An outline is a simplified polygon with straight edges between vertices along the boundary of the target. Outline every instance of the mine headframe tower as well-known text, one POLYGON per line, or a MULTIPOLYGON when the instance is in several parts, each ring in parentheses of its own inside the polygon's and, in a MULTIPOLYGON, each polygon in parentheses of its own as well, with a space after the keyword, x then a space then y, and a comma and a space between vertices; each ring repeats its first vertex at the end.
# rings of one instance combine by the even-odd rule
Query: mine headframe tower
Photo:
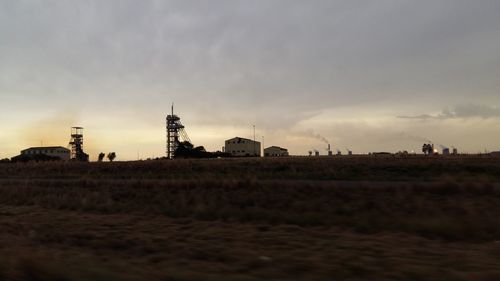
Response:
POLYGON ((71 130, 71 138, 69 144, 71 148, 71 160, 82 161, 86 162, 89 161, 89 155, 83 152, 83 127, 72 127, 71 130))
POLYGON ((166 117, 167 142, 166 149, 167 159, 173 159, 175 155, 175 152, 179 146, 180 142, 183 141, 191 142, 185 130, 184 131, 185 126, 181 124, 180 117, 174 114, 173 103, 171 109, 171 114, 166 117))

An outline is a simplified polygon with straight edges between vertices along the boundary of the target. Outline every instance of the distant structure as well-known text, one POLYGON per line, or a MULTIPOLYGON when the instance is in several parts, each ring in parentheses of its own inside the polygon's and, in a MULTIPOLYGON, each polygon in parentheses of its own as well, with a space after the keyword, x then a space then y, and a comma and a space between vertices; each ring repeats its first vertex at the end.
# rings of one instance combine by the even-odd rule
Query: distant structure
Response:
POLYGON ((458 149, 454 147, 453 146, 452 153, 454 155, 458 155, 458 149))
POLYGON ((225 145, 224 150, 227 153, 231 154, 231 156, 242 157, 259 157, 262 155, 260 154, 261 148, 261 143, 257 141, 252 141, 254 140, 238 137, 236 137, 225 141, 225 145))
POLYGON ((83 149, 83 127, 72 127, 71 130, 71 138, 69 144, 71 148, 71 154, 70 159, 73 160, 77 161, 88 162, 89 160, 89 155, 84 152, 83 149))
POLYGON ((331 151, 331 146, 332 145, 328 144, 327 149, 326 148, 328 155, 328 156, 332 156, 333 154, 332 149, 331 151))
POLYGON ((191 142, 185 130, 184 131, 185 126, 180 122, 180 117, 174 114, 174 105, 172 104, 171 110, 171 114, 166 116, 167 145, 166 143, 166 155, 168 159, 172 159, 175 157, 175 153, 181 141, 191 143, 191 142))
POLYGON ((442 155, 450 155, 450 149, 445 147, 445 148, 442 149, 442 155))
POLYGON ((490 155, 491 156, 496 157, 500 157, 500 151, 494 151, 489 153, 490 155))
POLYGON ((32 147, 21 151, 20 158, 31 159, 35 160, 45 158, 42 156, 48 156, 47 159, 53 158, 55 160, 66 160, 64 161, 70 160, 70 150, 64 147, 58 146, 53 146, 49 147, 32 147))
POLYGON ((264 149, 264 157, 284 157, 289 156, 288 150, 284 148, 276 146, 272 146, 264 149))

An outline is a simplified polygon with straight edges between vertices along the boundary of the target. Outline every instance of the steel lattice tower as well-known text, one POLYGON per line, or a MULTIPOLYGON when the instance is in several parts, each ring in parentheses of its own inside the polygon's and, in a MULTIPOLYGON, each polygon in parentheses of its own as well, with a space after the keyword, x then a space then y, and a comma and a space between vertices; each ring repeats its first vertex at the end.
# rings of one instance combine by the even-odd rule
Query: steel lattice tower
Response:
POLYGON ((71 139, 69 143, 71 147, 71 159, 74 160, 83 161, 87 161, 90 159, 89 158, 88 154, 84 153, 83 148, 83 127, 72 127, 71 130, 71 139))
POLYGON ((174 114, 173 105, 172 103, 171 115, 167 115, 166 122, 167 138, 166 153, 168 159, 173 159, 175 155, 175 152, 177 149, 181 140, 191 142, 187 134, 184 129, 185 128, 180 121, 180 117, 174 114))

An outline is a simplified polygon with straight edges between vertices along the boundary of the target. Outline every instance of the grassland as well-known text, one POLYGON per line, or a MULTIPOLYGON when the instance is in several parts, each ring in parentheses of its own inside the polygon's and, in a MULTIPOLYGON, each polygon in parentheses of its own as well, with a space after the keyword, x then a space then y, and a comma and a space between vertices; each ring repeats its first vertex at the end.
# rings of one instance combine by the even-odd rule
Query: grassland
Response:
POLYGON ((248 280, 500 280, 500 159, 486 157, 377 157, 258 159, 222 159, 99 163, 52 163, 0 164, 0 280, 248 280))

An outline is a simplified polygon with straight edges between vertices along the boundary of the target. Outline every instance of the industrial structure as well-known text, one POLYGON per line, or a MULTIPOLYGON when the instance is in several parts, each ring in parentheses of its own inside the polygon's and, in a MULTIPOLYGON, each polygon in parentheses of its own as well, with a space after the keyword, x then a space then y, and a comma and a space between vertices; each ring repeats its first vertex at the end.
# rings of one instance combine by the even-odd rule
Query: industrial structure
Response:
POLYGON ((69 144, 71 148, 71 154, 70 158, 71 160, 87 162, 89 161, 89 155, 84 152, 83 149, 83 127, 72 127, 71 130, 71 136, 69 144))
POLYGON ((172 104, 171 110, 171 114, 166 116, 166 126, 167 138, 166 151, 166 155, 168 159, 174 159, 176 151, 178 149, 181 142, 187 142, 191 145, 191 142, 180 120, 180 116, 174 115, 174 105, 172 104))
POLYGON ((228 153, 232 156, 241 157, 247 157, 254 156, 261 157, 261 144, 260 142, 249 139, 238 137, 236 137, 225 141, 224 152, 228 153))
POLYGON ((50 147, 32 147, 21 151, 21 156, 36 158, 37 155, 43 155, 51 157, 58 158, 61 160, 70 160, 70 150, 64 147, 58 146, 54 146, 50 147))
POLYGON ((284 148, 276 146, 272 146, 264 149, 264 157, 284 157, 289 156, 288 150, 284 148))

